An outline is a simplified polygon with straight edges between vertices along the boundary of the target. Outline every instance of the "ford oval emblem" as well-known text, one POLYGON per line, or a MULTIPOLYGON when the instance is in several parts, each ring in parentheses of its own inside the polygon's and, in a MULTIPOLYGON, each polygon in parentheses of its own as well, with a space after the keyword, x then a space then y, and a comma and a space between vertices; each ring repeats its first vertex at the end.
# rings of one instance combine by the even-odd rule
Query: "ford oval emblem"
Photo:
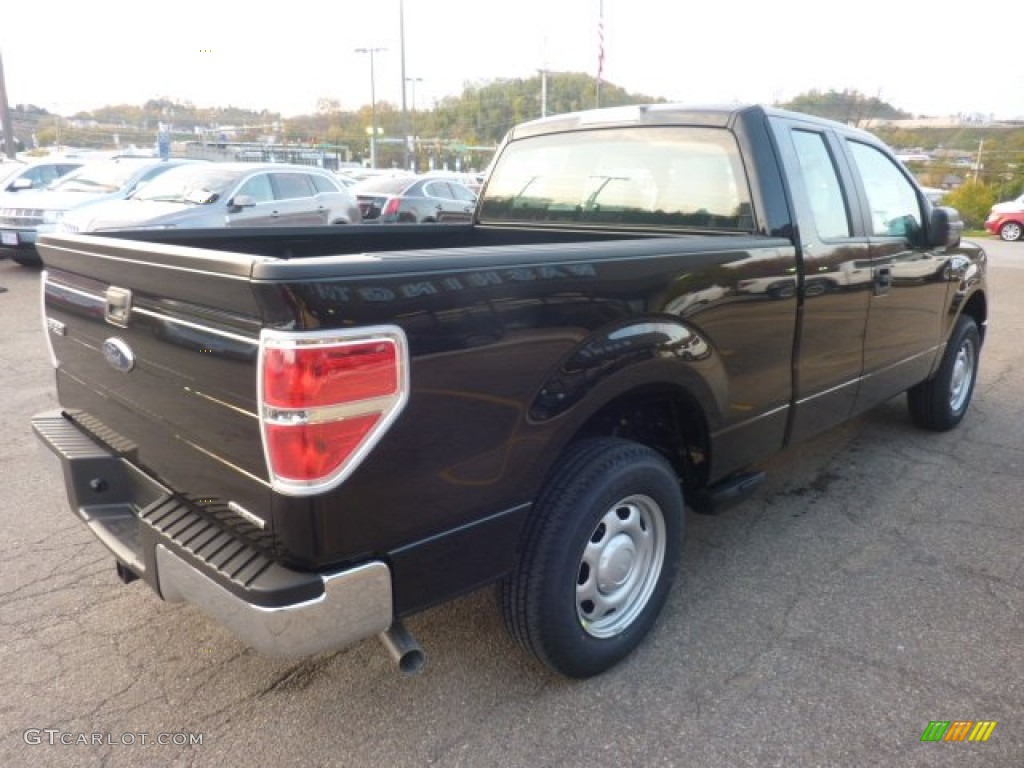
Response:
POLYGON ((102 345, 102 351, 105 359, 110 366, 121 372, 129 372, 134 368, 135 362, 135 357, 134 353, 125 341, 119 338, 113 337, 104 341, 102 345))

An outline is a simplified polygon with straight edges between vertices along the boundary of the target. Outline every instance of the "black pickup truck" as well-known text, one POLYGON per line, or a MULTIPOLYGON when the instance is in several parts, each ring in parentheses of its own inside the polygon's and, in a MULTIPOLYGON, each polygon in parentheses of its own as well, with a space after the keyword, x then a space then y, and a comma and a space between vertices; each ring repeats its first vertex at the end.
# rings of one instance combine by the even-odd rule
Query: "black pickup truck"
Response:
POLYGON ((34 430, 61 462, 71 507, 113 554, 122 580, 144 579, 164 600, 193 602, 264 654, 309 655, 379 635, 405 669, 417 668, 424 656, 401 619, 493 582, 509 629, 525 649, 565 676, 584 677, 606 670, 635 648, 655 621, 678 569, 687 507, 712 512, 756 486, 759 462, 783 448, 906 391, 911 421, 928 430, 950 430, 966 415, 988 318, 984 252, 960 240, 961 222, 953 209, 935 207, 885 146, 867 133, 831 122, 762 107, 704 108, 659 105, 592 111, 543 119, 514 128, 500 147, 470 225, 362 225, 330 229, 160 230, 48 236, 41 239, 43 305, 61 409, 34 417, 34 430))

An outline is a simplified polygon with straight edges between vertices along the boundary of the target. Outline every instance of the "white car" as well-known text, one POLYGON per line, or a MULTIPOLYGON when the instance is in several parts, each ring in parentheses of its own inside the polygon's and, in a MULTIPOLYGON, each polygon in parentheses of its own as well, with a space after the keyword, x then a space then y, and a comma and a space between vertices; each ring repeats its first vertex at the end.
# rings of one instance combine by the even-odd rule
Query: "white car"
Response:
POLYGON ((184 163, 197 163, 203 161, 179 159, 162 160, 151 157, 122 157, 88 163, 62 177, 45 189, 4 193, 0 198, 0 256, 9 255, 20 264, 28 266, 41 264, 34 244, 39 234, 54 231, 58 223, 68 211, 102 200, 123 198, 166 171, 184 163))
POLYGON ((34 189, 41 189, 69 173, 81 167, 86 161, 79 159, 65 159, 47 158, 27 161, 15 160, 8 160, 0 163, 0 192, 18 192, 34 189))
POLYGON ((68 213, 62 218, 59 230, 71 232, 95 232, 101 230, 239 227, 305 227, 360 223, 361 217, 355 196, 331 173, 316 167, 275 163, 251 163, 237 162, 190 165, 172 169, 126 198, 87 206, 68 213))

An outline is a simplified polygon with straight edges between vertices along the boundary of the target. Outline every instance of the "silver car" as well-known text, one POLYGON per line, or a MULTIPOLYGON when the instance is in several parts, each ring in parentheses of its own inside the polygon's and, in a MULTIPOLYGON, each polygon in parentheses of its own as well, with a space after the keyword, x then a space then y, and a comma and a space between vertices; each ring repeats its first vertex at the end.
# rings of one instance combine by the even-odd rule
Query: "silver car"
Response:
POLYGON ((371 177, 359 182, 352 187, 362 213, 364 220, 374 220, 380 223, 459 223, 471 221, 475 210, 477 197, 469 188, 444 176, 423 175, 407 177, 371 177))
POLYGON ((126 199, 96 205, 70 213, 62 219, 60 229, 69 233, 121 229, 151 229, 279 226, 296 227, 359 223, 361 219, 355 197, 329 172, 314 167, 282 164, 214 163, 179 168, 169 171, 126 199))

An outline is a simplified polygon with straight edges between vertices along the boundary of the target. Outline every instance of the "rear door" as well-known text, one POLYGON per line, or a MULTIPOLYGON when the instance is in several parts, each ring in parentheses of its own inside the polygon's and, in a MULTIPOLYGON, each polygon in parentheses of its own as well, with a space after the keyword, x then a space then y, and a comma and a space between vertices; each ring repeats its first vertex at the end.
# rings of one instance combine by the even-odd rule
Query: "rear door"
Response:
POLYGON ((471 220, 474 208, 474 203, 458 199, 449 182, 442 180, 434 180, 425 184, 423 189, 429 205, 435 211, 431 216, 439 222, 466 222, 471 220))
POLYGON ((477 198, 469 189, 457 183, 448 183, 448 186, 456 203, 454 210, 451 216, 445 218, 450 221, 470 221, 475 210, 477 198))
POLYGON ((904 167, 884 149, 860 137, 843 137, 843 145, 853 171, 870 252, 871 287, 864 353, 864 377, 857 396, 856 410, 863 410, 904 391, 928 376, 940 351, 949 291, 955 270, 948 269, 951 254, 925 245, 926 202, 904 167))
POLYGON ((838 139, 831 130, 817 122, 777 118, 773 124, 794 207, 798 228, 804 274, 788 276, 794 283, 799 276, 801 330, 794 358, 796 405, 790 429, 791 440, 802 440, 847 419, 853 409, 863 368, 863 347, 870 292, 870 245, 860 219, 860 200, 853 192, 852 174, 838 139))
POLYGON ((326 224, 327 215, 325 210, 319 206, 315 196, 316 192, 308 175, 302 172, 290 171, 288 172, 272 172, 270 175, 278 210, 277 224, 283 226, 314 226, 326 224))

